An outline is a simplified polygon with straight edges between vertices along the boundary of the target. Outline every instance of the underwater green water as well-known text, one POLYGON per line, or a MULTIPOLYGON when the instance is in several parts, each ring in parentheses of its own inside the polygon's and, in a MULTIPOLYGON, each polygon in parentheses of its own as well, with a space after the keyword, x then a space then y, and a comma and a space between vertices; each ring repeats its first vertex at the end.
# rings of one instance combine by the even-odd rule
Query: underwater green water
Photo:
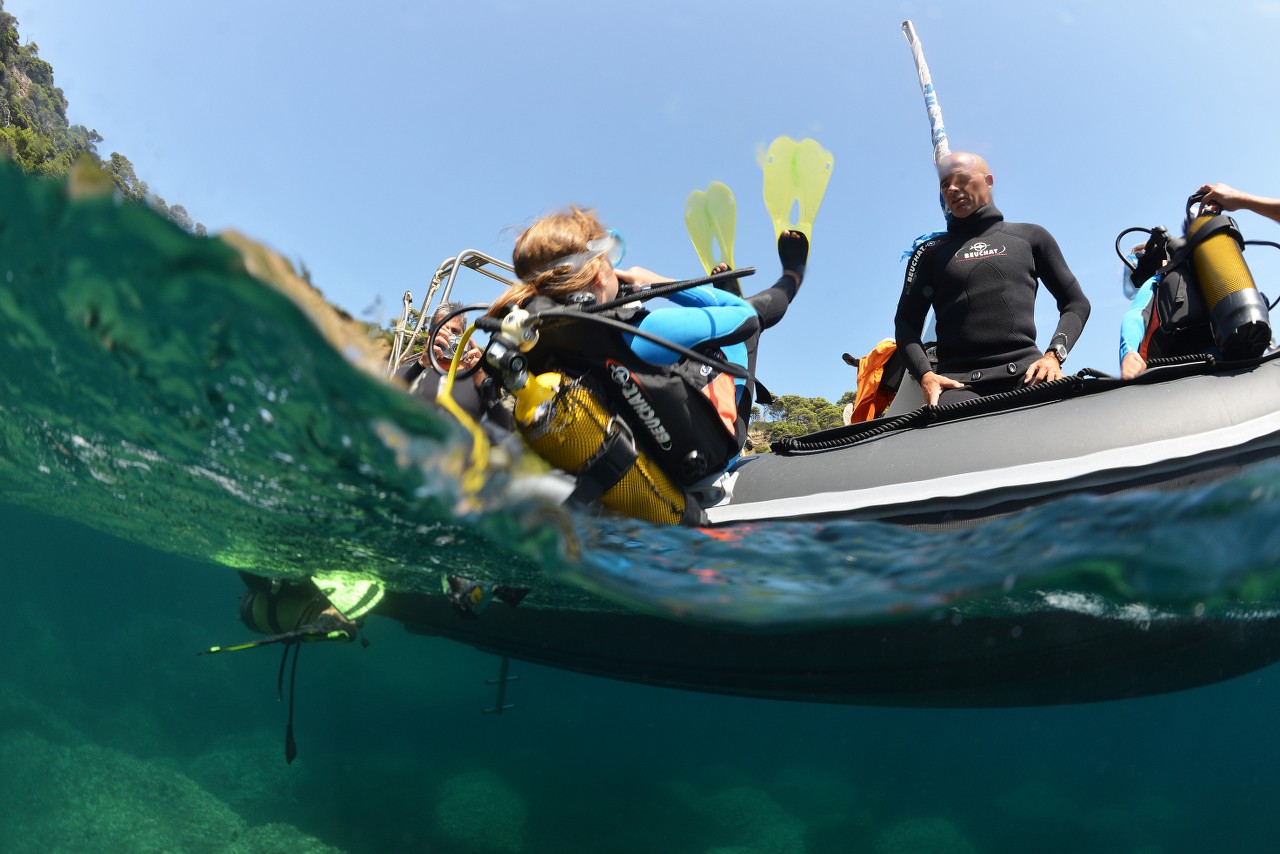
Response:
POLYGON ((406 634, 397 623, 374 617, 364 631, 372 644, 307 646, 300 658, 296 718, 299 758, 290 766, 283 761, 284 707, 275 701, 276 651, 197 658, 198 649, 247 635, 235 618, 240 581, 219 567, 185 561, 27 511, 0 509, 8 606, 0 628, 0 849, 8 851, 318 851, 320 842, 348 852, 703 852, 719 849, 762 852, 1168 852, 1273 850, 1280 747, 1273 736, 1280 681, 1276 667, 1208 688, 1118 703, 1009 710, 871 709, 720 697, 630 685, 513 662, 508 713, 488 716, 499 660, 451 642, 406 634))
POLYGON ((1271 809, 1280 791, 1270 726, 1280 680, 1274 667, 1194 691, 1107 704, 1004 710, 874 709, 719 697, 619 683, 513 662, 512 712, 490 716, 499 659, 373 616, 363 634, 372 644, 307 646, 299 662, 296 719, 299 759, 283 761, 284 706, 275 701, 279 648, 200 658, 198 650, 248 638, 237 618, 241 568, 279 576, 340 569, 376 576, 394 590, 435 593, 446 573, 534 588, 521 608, 639 609, 723 626, 831 625, 1067 607, 1041 593, 1088 594, 1087 604, 1124 620, 1202 614, 1240 620, 1276 613, 1280 506, 1274 464, 1184 492, 1070 499, 963 531, 927 533, 868 523, 793 523, 733 528, 729 537, 558 512, 517 497, 500 477, 461 515, 456 473, 466 446, 446 419, 353 367, 288 299, 249 276, 226 244, 189 237, 149 212, 97 197, 69 201, 62 186, 31 180, 0 167, 0 579, 9 593, 0 639, 0 851, 26 851, 837 852, 1273 851, 1271 809))

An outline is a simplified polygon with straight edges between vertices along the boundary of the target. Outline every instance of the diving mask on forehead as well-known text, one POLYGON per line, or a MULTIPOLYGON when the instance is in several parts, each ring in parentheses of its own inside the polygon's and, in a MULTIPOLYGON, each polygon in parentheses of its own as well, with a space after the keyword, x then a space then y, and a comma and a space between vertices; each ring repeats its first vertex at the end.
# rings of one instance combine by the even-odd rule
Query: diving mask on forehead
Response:
POLYGON ((625 255, 625 242, 617 230, 609 228, 604 236, 587 242, 586 251, 558 258, 536 270, 535 275, 547 272, 566 265, 571 267, 569 274, 577 273, 589 262, 603 255, 612 267, 617 267, 625 255))

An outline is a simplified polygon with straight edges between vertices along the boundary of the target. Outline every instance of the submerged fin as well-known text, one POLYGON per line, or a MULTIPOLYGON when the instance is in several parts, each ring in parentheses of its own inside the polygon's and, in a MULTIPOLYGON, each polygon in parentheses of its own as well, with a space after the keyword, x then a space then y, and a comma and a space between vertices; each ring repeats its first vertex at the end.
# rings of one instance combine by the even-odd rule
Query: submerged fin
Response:
POLYGON ((687 229, 702 264, 708 275, 717 264, 723 263, 734 268, 733 251, 736 228, 736 202, 730 187, 720 182, 711 182, 705 190, 694 190, 687 196, 685 207, 685 220, 687 229), (715 251, 718 247, 719 256, 715 251))
POLYGON ((531 592, 531 588, 504 586, 500 585, 493 588, 493 594, 496 599, 510 606, 515 607, 531 592))
POLYGON ((477 618, 494 599, 515 608, 531 592, 531 588, 500 585, 492 586, 457 575, 446 575, 442 580, 442 587, 447 599, 464 615, 471 618, 477 618))
POLYGON ((335 574, 326 576, 316 575, 311 579, 330 604, 343 614, 347 619, 353 621, 358 620, 365 615, 380 602, 385 592, 377 581, 348 574, 335 574))
POLYGON ((801 231, 812 240, 813 224, 832 172, 834 161, 833 154, 811 138, 798 142, 785 135, 774 140, 763 157, 761 165, 764 174, 763 189, 765 204, 772 218, 776 237, 786 230, 801 231))

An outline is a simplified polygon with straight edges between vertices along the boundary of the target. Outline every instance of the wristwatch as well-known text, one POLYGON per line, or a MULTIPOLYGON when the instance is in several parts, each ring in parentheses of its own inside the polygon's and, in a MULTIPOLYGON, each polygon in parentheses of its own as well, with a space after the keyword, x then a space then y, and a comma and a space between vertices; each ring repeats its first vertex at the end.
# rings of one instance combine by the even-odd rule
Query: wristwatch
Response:
POLYGON ((1064 363, 1067 357, 1067 349, 1064 343, 1058 343, 1051 346, 1049 352, 1053 354, 1057 360, 1060 366, 1064 363))

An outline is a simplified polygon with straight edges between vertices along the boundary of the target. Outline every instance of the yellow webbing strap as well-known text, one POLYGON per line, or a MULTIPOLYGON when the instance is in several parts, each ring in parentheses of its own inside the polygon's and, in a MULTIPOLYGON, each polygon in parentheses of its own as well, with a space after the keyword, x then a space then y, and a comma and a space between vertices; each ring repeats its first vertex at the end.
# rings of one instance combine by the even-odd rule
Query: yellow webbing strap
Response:
MULTIPOLYGON (((468 430, 472 437, 471 466, 462 474, 461 481, 464 491, 473 494, 478 492, 483 485, 490 447, 487 437, 480 426, 453 398, 452 393, 455 377, 462 355, 476 328, 474 322, 466 329, 454 354, 447 374, 441 383, 436 400, 448 411, 468 430)), ((427 346, 431 347, 433 342, 428 342, 427 346)))

